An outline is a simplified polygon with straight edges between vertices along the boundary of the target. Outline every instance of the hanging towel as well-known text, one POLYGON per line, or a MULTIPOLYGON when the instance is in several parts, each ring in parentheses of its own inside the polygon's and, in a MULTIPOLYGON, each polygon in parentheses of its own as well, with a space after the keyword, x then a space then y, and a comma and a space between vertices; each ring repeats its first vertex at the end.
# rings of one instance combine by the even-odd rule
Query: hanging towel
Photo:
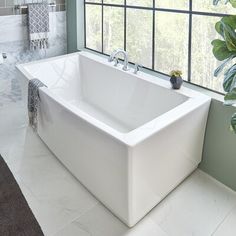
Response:
POLYGON ((37 131, 37 113, 40 105, 39 88, 41 87, 45 87, 47 86, 40 81, 41 80, 36 79, 32 79, 29 81, 28 88, 28 109, 29 123, 32 127, 34 131, 37 131))
POLYGON ((49 11, 48 4, 45 2, 41 3, 38 3, 28 4, 28 28, 29 32, 30 48, 31 50, 42 49, 48 48, 48 43, 49 23, 49 11))

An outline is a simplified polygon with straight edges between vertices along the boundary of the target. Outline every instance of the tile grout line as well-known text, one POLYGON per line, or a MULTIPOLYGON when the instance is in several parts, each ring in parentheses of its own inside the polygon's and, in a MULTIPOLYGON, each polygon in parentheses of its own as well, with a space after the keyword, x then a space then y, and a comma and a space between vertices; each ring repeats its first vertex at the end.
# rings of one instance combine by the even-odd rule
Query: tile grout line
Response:
MULTIPOLYGON (((14 176, 18 183, 20 188, 32 211, 33 211, 34 213, 33 208, 31 208, 30 204, 27 199, 26 194, 25 196, 23 189, 22 191, 22 186, 24 186, 36 200, 36 201, 40 201, 39 200, 36 195, 32 192, 31 188, 26 184, 24 180, 19 177, 19 179, 18 179, 14 176)), ((67 224, 65 225, 61 228, 55 231, 57 232, 54 233, 50 235, 53 236, 54 236, 66 227, 78 219, 86 214, 90 211, 100 203, 101 202, 97 201, 95 203, 84 212, 80 215, 78 215, 74 218, 67 224)), ((40 220, 36 217, 35 213, 34 215, 39 223, 44 233, 44 229, 40 223, 40 220)))
MULTIPOLYGON (((205 175, 206 175, 215 183, 222 187, 226 190, 229 191, 236 196, 236 191, 233 190, 216 179, 214 178, 210 175, 198 168, 197 169, 197 170, 204 174, 205 175)), ((231 207, 230 209, 219 223, 210 235, 210 236, 214 236, 214 235, 219 228, 224 222, 226 219, 236 207, 236 203, 232 205, 232 209, 231 207)), ((161 226, 161 225, 156 222, 150 217, 150 218, 154 224, 161 228, 162 231, 168 235, 169 235, 161 226)))
POLYGON ((85 215, 98 205, 101 203, 98 201, 94 204, 94 205, 89 208, 88 209, 88 210, 81 214, 82 215, 77 216, 68 223, 61 228, 56 231, 56 232, 51 235, 52 236, 56 236, 57 232, 58 233, 71 224, 85 215))
MULTIPOLYGON (((155 223, 155 219, 154 221, 151 217, 148 218, 157 226, 168 236, 169 236, 169 233, 168 233, 163 229, 161 225, 156 222, 155 223)), ((150 212, 149 211, 149 213, 150 213, 150 212)))
POLYGON ((223 218, 221 222, 217 225, 215 229, 211 234, 211 236, 215 236, 213 235, 217 232, 221 225, 223 225, 223 224, 225 221, 230 215, 236 207, 236 203, 228 212, 228 214, 227 212, 224 218, 223 218))

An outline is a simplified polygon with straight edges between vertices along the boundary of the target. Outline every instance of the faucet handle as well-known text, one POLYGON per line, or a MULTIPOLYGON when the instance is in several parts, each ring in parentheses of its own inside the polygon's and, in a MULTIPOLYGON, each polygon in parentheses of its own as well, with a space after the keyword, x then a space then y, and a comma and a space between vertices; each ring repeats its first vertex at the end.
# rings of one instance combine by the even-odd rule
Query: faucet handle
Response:
POLYGON ((142 69, 143 67, 141 64, 137 63, 135 63, 134 70, 134 74, 135 74, 139 73, 137 72, 140 71, 141 67, 142 69))
POLYGON ((108 59, 108 62, 112 62, 114 60, 113 55, 110 55, 108 59))
POLYGON ((129 64, 128 61, 126 65, 125 63, 122 69, 125 71, 129 71, 129 64))
POLYGON ((117 67, 119 63, 119 60, 116 56, 114 59, 114 66, 117 67))

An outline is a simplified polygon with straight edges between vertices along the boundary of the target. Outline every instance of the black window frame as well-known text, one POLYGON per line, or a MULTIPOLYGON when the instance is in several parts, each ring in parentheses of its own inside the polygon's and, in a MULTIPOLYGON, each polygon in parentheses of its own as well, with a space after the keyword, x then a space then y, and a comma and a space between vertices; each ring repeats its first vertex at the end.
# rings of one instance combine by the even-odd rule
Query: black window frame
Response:
MULTIPOLYGON (((104 52, 104 32, 103 28, 104 24, 104 6, 110 7, 114 7, 123 8, 124 10, 124 50, 126 50, 127 40, 127 9, 134 9, 149 10, 153 12, 152 29, 152 68, 144 67, 146 69, 158 73, 162 75, 169 76, 168 74, 162 72, 155 69, 155 37, 156 39, 155 32, 155 24, 156 20, 155 15, 158 11, 159 12, 180 13, 189 15, 188 38, 188 64, 187 71, 188 69, 187 79, 185 82, 189 83, 208 90, 219 94, 224 95, 222 92, 208 88, 198 84, 191 82, 192 66, 192 45, 193 15, 204 16, 220 17, 229 16, 229 14, 210 12, 194 11, 192 5, 193 7, 193 0, 189 0, 189 9, 187 10, 176 9, 164 8, 160 8, 155 6, 155 0, 153 0, 153 7, 138 6, 132 5, 127 5, 127 0, 124 0, 124 4, 120 4, 104 3, 104 0, 101 0, 101 3, 95 2, 87 2, 84 0, 84 48, 95 52, 101 54, 108 56, 110 56, 104 52), (86 42, 86 5, 96 5, 101 6, 102 12, 102 17, 101 22, 102 26, 101 30, 102 38, 101 36, 102 51, 98 51, 91 48, 87 47, 86 42)), ((133 62, 129 62, 130 64, 134 64, 133 62)))

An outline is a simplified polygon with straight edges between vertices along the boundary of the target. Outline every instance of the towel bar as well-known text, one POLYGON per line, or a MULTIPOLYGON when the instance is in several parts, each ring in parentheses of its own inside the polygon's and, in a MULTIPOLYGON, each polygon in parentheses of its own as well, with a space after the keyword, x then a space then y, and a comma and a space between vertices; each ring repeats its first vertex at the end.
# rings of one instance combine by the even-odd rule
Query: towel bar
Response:
MULTIPOLYGON (((15 5, 15 9, 19 10, 20 9, 26 9, 29 7, 26 5, 15 5)), ((56 7, 56 3, 49 3, 48 6, 51 7, 56 7)))

